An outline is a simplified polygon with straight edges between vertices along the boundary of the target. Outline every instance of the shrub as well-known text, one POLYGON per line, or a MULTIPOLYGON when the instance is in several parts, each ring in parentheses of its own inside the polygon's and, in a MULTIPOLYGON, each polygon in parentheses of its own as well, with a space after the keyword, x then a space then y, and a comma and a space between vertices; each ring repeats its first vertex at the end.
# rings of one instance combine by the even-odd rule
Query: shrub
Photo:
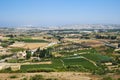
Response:
POLYGON ((16 75, 12 75, 12 76, 9 77, 11 78, 17 78, 17 76, 16 75))
POLYGON ((36 75, 34 76, 33 76, 29 79, 32 80, 45 80, 42 75, 36 75))
POLYGON ((8 44, 6 43, 1 43, 1 46, 6 48, 7 46, 8 48, 8 44))
POLYGON ((23 78, 22 80, 27 80, 27 78, 23 78))
POLYGON ((45 79, 48 80, 59 80, 56 78, 47 78, 49 79, 45 79))
POLYGON ((120 74, 120 70, 118 69, 116 70, 117 74, 120 74))
POLYGON ((50 68, 31 68, 33 69, 28 69, 27 72, 55 72, 57 70, 50 68))
POLYGON ((116 79, 119 80, 120 80, 120 78, 116 79))
POLYGON ((113 80, 111 77, 107 76, 108 77, 105 77, 101 80, 113 80))
POLYGON ((2 70, 0 70, 0 73, 10 73, 11 72, 11 68, 10 67, 2 70))
POLYGON ((100 68, 98 69, 93 71, 92 74, 95 74, 102 75, 106 74, 106 71, 104 69, 100 68))

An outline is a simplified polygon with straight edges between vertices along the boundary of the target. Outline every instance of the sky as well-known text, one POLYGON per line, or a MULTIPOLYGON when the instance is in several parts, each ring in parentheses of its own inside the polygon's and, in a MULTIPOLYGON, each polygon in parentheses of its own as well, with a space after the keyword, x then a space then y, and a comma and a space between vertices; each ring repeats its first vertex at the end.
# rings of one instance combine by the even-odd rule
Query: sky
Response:
POLYGON ((0 0, 0 26, 14 26, 31 25, 35 26, 46 25, 56 25, 73 24, 120 24, 120 0, 0 0))

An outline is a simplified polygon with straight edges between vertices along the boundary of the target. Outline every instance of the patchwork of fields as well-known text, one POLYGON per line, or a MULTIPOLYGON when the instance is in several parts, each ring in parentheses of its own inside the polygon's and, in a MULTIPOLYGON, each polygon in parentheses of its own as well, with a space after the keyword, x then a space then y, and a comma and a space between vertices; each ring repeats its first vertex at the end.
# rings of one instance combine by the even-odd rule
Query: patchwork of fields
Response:
MULTIPOLYGON (((2 37, 9 37, 7 38, 2 38, 0 42, 0 62, 5 64, 1 64, 1 68, 0 73, 27 73, 39 73, 44 72, 49 73, 47 72, 56 73, 61 73, 65 72, 67 73, 71 72, 78 73, 83 72, 92 74, 97 75, 105 75, 109 73, 112 74, 119 74, 120 72, 120 49, 119 38, 116 37, 120 35, 115 33, 116 36, 109 34, 109 32, 101 33, 103 32, 98 33, 94 32, 94 30, 93 29, 91 33, 81 33, 81 31, 77 30, 53 30, 47 31, 45 30, 36 32, 36 29, 35 31, 27 32, 20 34, 11 34, 9 35, 7 34, 2 37), (19 64, 19 66, 13 65, 10 64, 17 64, 15 63, 19 64), (13 69, 16 68, 19 67, 18 69, 13 69), (4 67, 7 66, 9 67, 4 67)), ((77 80, 75 77, 73 80, 77 80)), ((65 78, 69 80, 71 79, 65 78)), ((62 78, 59 79, 63 80, 62 78)))
POLYGON ((40 64, 22 65, 21 67, 21 71, 27 71, 31 69, 39 69, 38 72, 44 69, 55 69, 52 71, 90 71, 100 68, 100 67, 96 65, 100 62, 106 62, 112 60, 112 59, 106 56, 101 55, 97 53, 87 53, 85 54, 81 54, 70 56, 68 56, 60 58, 51 59, 52 63, 53 64, 40 64))

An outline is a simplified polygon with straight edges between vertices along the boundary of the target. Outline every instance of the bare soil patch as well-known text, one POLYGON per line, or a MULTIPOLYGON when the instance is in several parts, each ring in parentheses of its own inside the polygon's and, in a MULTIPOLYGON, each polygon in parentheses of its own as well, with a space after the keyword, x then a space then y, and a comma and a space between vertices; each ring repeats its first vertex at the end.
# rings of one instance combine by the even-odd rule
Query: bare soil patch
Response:
POLYGON ((17 48, 16 47, 28 49, 28 48, 31 49, 35 49, 39 47, 42 48, 46 47, 49 43, 30 43, 18 42, 19 43, 15 43, 9 47, 11 47, 15 48, 13 47, 17 48))
POLYGON ((103 42, 102 42, 99 40, 94 40, 88 39, 90 40, 82 39, 71 39, 67 38, 63 40, 68 41, 69 41, 77 43, 81 43, 85 45, 95 47, 104 45, 103 42))
POLYGON ((26 48, 27 50, 27 48, 31 49, 35 49, 39 47, 42 49, 43 48, 47 46, 49 44, 47 43, 25 43, 25 46, 22 48, 26 48))
POLYGON ((42 72, 40 73, 1 73, 0 75, 0 79, 3 80, 19 80, 25 78, 29 79, 31 75, 32 76, 33 76, 37 74, 38 75, 43 75, 44 78, 57 78, 59 80, 99 80, 99 77, 98 76, 94 76, 89 73, 74 72, 52 72, 48 73, 42 72), (11 79, 10 76, 13 76, 14 75, 18 78, 11 79))

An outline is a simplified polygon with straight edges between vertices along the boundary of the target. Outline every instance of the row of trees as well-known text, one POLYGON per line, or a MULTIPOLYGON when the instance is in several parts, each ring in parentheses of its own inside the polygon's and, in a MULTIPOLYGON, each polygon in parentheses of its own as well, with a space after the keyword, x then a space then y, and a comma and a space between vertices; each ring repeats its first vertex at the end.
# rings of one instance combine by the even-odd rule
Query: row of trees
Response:
POLYGON ((96 35, 95 37, 98 39, 116 39, 117 37, 118 36, 113 36, 107 35, 109 36, 103 35, 96 35))

